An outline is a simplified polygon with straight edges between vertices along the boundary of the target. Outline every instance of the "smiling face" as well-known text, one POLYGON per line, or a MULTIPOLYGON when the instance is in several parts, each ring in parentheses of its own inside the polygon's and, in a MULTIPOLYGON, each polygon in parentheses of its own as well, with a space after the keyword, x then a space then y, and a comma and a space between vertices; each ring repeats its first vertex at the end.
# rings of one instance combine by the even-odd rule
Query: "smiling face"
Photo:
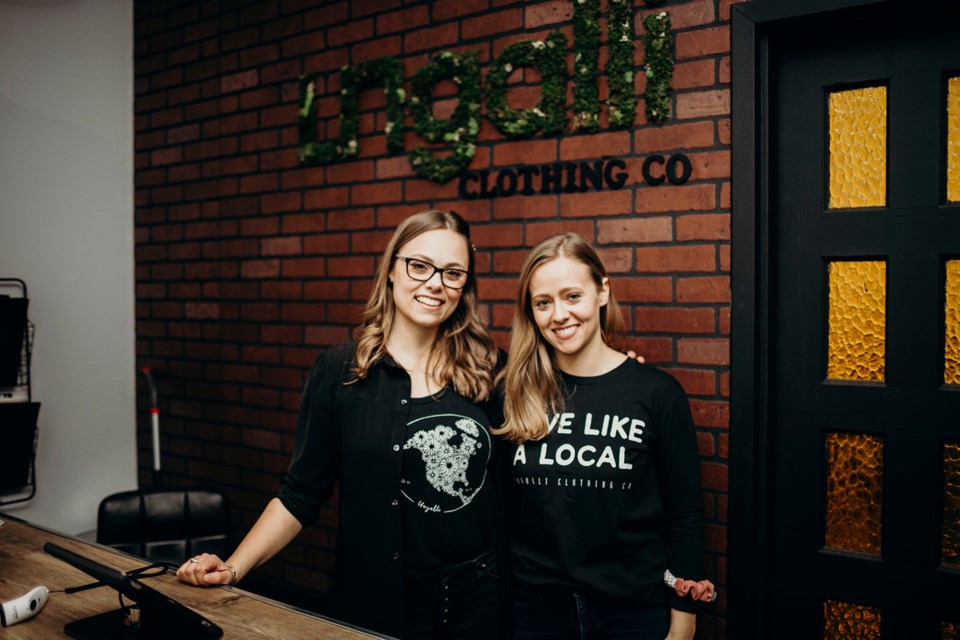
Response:
MULTIPOLYGON (((395 311, 394 324, 395 329, 419 330, 428 329, 435 330, 453 314, 462 296, 462 291, 443 285, 440 272, 434 272, 427 281, 419 281, 408 276, 406 260, 395 258, 389 277, 392 284, 392 292, 395 311)), ((423 233, 408 241, 397 249, 396 255, 417 259, 443 269, 469 270, 469 252, 466 238, 457 232, 447 229, 435 229, 423 233)))
POLYGON ((529 291, 532 316, 542 336, 553 349, 555 358, 562 369, 568 369, 566 365, 581 357, 590 357, 599 354, 604 348, 600 324, 600 309, 608 303, 609 287, 606 277, 599 286, 587 265, 562 255, 556 258, 543 263, 533 271, 530 278, 529 291))

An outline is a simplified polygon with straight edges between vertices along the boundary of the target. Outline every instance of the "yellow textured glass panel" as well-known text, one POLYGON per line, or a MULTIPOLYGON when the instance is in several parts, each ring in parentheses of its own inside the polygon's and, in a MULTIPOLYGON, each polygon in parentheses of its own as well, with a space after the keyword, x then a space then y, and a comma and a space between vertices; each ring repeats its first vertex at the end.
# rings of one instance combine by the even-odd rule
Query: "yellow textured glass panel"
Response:
POLYGON ((838 601, 826 600, 824 604, 824 640, 880 640, 881 613, 879 609, 871 607, 838 601))
POLYGON ((947 202, 960 202, 960 76, 948 79, 947 99, 947 202))
POLYGON ((837 261, 829 263, 828 336, 827 378, 863 381, 883 381, 885 360, 886 263, 882 261, 856 262, 837 261))
POLYGON ((881 207, 886 205, 887 121, 887 87, 870 87, 866 88, 833 92, 828 97, 829 122, 829 208, 881 207))
POLYGON ((960 260, 950 260, 946 264, 945 311, 945 346, 944 379, 945 384, 960 385, 960 260))
POLYGON ((960 640, 960 624, 944 621, 942 623, 942 640, 960 640))
POLYGON ((960 569, 960 442, 949 442, 944 444, 943 456, 944 460, 944 496, 941 564, 960 569))
POLYGON ((826 436, 827 481, 825 543, 827 547, 851 551, 879 554, 881 550, 881 526, 883 467, 883 441, 878 437, 862 434, 830 433, 826 436))

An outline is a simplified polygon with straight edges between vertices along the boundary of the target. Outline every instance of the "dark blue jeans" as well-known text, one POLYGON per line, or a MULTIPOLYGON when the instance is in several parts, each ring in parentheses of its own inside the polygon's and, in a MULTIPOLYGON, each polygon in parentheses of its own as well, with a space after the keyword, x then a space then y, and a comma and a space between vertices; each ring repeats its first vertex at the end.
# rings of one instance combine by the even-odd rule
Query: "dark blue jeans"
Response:
POLYGON ((512 607, 513 640, 664 640, 670 628, 670 612, 666 606, 639 606, 586 595, 569 589, 553 588, 540 588, 514 583, 511 597, 512 607))
POLYGON ((404 640, 491 640, 501 637, 502 588, 496 553, 492 550, 474 559, 464 563, 442 568, 425 575, 407 579, 404 585, 404 640))

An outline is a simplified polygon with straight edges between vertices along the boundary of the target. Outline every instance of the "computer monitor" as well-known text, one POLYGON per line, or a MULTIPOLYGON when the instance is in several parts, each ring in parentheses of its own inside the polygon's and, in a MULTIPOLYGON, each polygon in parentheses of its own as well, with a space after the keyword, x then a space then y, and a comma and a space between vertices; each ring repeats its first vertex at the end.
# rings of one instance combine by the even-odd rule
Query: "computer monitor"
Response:
POLYGON ((125 616, 122 610, 117 609, 66 624, 63 629, 68 635, 79 640, 110 640, 118 638, 145 639, 174 638, 186 640, 220 638, 223 634, 222 629, 206 618, 180 603, 124 573, 50 542, 43 545, 46 552, 84 572, 104 584, 114 589, 138 604, 140 611, 139 627, 125 623, 125 616))

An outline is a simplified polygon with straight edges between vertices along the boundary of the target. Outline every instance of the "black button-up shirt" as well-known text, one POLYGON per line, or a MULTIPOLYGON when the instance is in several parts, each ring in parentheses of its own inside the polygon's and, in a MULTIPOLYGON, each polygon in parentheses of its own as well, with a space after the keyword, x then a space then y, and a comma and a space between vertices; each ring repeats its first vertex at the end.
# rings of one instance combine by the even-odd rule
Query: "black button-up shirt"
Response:
POLYGON ((301 399, 292 461, 277 494, 286 509, 304 525, 315 522, 336 481, 340 481, 339 516, 335 593, 339 608, 338 615, 348 622, 395 636, 402 632, 403 569, 402 510, 396 507, 401 496, 402 447, 410 412, 411 382, 408 374, 388 355, 370 368, 367 379, 344 385, 354 377, 351 370, 355 359, 355 342, 329 348, 314 362, 301 399))

